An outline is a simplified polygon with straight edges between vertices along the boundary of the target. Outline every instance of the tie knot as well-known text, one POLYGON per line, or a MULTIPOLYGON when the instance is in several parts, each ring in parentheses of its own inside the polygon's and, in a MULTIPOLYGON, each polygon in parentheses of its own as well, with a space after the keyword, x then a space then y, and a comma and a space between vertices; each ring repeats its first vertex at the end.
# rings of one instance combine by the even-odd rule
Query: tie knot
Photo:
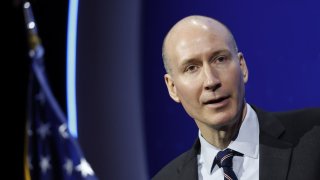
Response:
POLYGON ((220 167, 224 167, 222 168, 228 167, 232 168, 232 162, 233 156, 237 155, 239 156, 243 155, 242 154, 238 152, 231 149, 226 149, 222 151, 219 151, 214 160, 214 162, 212 168, 213 169, 216 164, 220 167))

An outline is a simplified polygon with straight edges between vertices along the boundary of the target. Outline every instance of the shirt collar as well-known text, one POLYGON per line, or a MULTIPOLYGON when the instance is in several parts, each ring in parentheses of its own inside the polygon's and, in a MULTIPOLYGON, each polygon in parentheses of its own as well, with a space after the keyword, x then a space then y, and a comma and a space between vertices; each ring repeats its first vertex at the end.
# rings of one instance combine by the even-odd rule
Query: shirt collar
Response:
MULTIPOLYGON (((259 152, 259 125, 257 116, 255 112, 248 103, 247 105, 246 103, 247 109, 247 111, 244 120, 241 125, 237 138, 229 144, 228 148, 232 149, 241 153, 245 155, 243 157, 258 158, 259 152)), ((210 174, 212 164, 215 157, 220 150, 221 149, 217 148, 206 141, 202 136, 200 130, 199 131, 199 137, 201 145, 201 150, 200 159, 202 159, 203 163, 203 164, 210 174)))

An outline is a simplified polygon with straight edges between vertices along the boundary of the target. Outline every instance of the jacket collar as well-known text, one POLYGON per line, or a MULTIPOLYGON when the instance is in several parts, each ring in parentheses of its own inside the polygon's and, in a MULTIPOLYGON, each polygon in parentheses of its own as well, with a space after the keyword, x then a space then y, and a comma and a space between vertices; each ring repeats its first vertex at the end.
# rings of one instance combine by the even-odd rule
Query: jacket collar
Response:
MULTIPOLYGON (((281 140, 281 137, 286 131, 284 127, 275 116, 274 117, 271 113, 265 112, 254 106, 252 106, 257 114, 260 128, 259 142, 260 154, 259 160, 260 164, 259 171, 260 180, 269 180, 271 179, 276 180, 280 179, 283 180, 287 178, 289 163, 291 158, 292 150, 292 144, 285 141, 281 140)), ((194 180, 198 178, 197 156, 200 152, 200 142, 198 138, 192 148, 187 152, 186 157, 183 163, 177 169, 180 179, 189 180, 194 180)))
POLYGON ((291 143, 281 140, 281 138, 286 131, 284 127, 277 118, 270 113, 265 112, 253 106, 253 107, 256 112, 258 116, 259 123, 260 129, 259 141, 260 145, 260 158, 259 162, 260 162, 259 172, 260 180, 267 180, 274 179, 272 180, 281 179, 287 179, 288 170, 292 152, 293 145, 291 143))
POLYGON ((199 139, 197 139, 192 148, 187 152, 184 162, 179 166, 177 170, 179 175, 179 179, 188 180, 196 180, 198 179, 198 175, 197 156, 200 152, 200 143, 199 139))

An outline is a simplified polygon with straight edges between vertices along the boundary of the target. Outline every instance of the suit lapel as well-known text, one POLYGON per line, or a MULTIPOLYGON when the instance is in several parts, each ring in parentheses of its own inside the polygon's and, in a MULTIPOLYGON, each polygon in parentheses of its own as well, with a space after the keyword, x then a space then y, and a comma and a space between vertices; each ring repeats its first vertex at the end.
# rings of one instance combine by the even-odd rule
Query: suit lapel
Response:
POLYGON ((289 143, 280 139, 281 135, 285 134, 285 129, 279 121, 273 116, 269 113, 264 112, 258 109, 254 108, 257 113, 259 122, 260 130, 260 163, 259 172, 260 180, 283 180, 287 179, 288 170, 292 152, 292 144, 289 143))
POLYGON ((179 175, 179 179, 184 180, 196 180, 198 179, 198 175, 197 158, 195 157, 193 158, 187 163, 178 171, 179 175))
MULTIPOLYGON (((253 106, 253 108, 257 114, 259 122, 260 130, 260 135, 259 139, 260 143, 260 155, 259 180, 283 180, 287 179, 287 177, 292 151, 292 144, 282 140, 279 138, 285 133, 285 129, 281 123, 271 114, 260 110, 253 106)), ((197 140, 189 152, 181 166, 177 170, 179 175, 179 179, 188 180, 197 180, 198 178, 197 156, 200 151, 200 143, 198 138, 197 140)))
POLYGON ((197 157, 198 153, 199 155, 200 147, 200 142, 198 138, 190 151, 189 150, 184 162, 180 167, 178 167, 177 171, 179 175, 179 179, 184 180, 198 180, 198 172, 197 157))

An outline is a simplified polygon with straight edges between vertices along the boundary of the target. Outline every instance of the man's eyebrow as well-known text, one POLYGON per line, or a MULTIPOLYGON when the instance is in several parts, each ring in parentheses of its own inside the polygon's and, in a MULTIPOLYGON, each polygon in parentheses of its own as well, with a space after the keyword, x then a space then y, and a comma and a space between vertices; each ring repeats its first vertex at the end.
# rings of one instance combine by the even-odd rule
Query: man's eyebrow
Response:
MULTIPOLYGON (((210 60, 214 57, 224 53, 225 54, 231 54, 231 52, 227 49, 222 49, 220 50, 215 51, 209 56, 208 60, 210 60)), ((181 62, 180 66, 183 67, 190 64, 197 64, 198 62, 199 61, 195 58, 192 58, 188 59, 182 60, 182 64, 181 62)))
POLYGON ((190 65, 201 65, 202 62, 200 62, 202 61, 196 58, 191 58, 189 59, 183 60, 183 61, 179 66, 178 64, 178 68, 180 71, 184 71, 185 69, 186 68, 190 65))
POLYGON ((217 51, 216 51, 213 53, 212 53, 211 57, 214 57, 220 54, 224 53, 231 54, 231 52, 227 49, 222 49, 217 51))
POLYGON ((198 63, 198 60, 195 58, 192 58, 184 60, 183 61, 180 65, 180 67, 185 67, 185 66, 190 64, 194 64, 198 63))

